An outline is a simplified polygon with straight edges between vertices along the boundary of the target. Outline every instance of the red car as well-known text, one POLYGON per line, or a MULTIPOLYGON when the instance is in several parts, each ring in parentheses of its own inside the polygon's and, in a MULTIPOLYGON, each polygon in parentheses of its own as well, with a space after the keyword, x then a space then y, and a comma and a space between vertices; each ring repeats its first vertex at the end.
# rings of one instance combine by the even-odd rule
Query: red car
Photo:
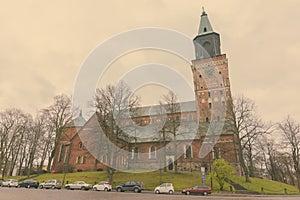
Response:
POLYGON ((207 186, 194 186, 190 188, 183 189, 182 192, 183 193, 187 195, 194 194, 201 194, 207 196, 205 195, 211 194, 211 188, 207 186))

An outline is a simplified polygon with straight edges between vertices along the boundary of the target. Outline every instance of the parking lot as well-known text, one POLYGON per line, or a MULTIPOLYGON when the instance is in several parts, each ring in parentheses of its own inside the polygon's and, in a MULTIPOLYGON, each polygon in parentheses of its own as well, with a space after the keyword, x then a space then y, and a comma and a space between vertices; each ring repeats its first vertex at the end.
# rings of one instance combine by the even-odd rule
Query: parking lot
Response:
POLYGON ((124 192, 108 192, 84 191, 80 191, 74 190, 74 191, 62 189, 63 190, 42 189, 12 188, 6 188, 0 187, 0 199, 11 200, 25 199, 36 200, 83 200, 81 199, 90 200, 141 200, 139 199, 148 200, 153 200, 153 198, 157 199, 172 200, 197 199, 207 199, 212 200, 219 199, 223 199, 230 200, 228 199, 255 200, 259 199, 266 200, 273 200, 285 198, 283 199, 288 200, 296 200, 300 199, 300 195, 294 196, 262 196, 258 195, 254 196, 246 195, 230 195, 222 196, 218 195, 202 196, 188 196, 177 193, 172 195, 164 194, 155 194, 151 191, 143 191, 142 193, 124 192))

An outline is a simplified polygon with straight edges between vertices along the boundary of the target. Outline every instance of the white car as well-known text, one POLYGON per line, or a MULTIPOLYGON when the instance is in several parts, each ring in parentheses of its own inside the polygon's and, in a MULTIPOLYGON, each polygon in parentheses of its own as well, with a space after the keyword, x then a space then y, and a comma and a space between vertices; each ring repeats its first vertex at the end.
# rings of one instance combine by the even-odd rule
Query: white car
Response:
POLYGON ((93 186, 93 190, 96 191, 111 191, 112 189, 112 187, 110 183, 108 182, 102 181, 97 184, 93 186))
POLYGON ((18 180, 14 179, 9 179, 7 180, 2 182, 2 186, 5 187, 18 187, 18 180))
POLYGON ((72 190, 76 189, 83 190, 90 190, 92 187, 92 185, 84 182, 85 181, 77 181, 75 182, 70 184, 66 184, 65 187, 66 189, 70 189, 72 190))
POLYGON ((157 194, 164 193, 173 194, 174 192, 174 188, 172 183, 164 183, 154 189, 154 193, 157 194))

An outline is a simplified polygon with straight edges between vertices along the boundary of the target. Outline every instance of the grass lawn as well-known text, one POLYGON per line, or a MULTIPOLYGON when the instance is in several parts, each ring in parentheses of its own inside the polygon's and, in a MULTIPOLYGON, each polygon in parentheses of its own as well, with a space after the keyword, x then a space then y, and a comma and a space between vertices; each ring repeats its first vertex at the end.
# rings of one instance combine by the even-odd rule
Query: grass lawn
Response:
MULTIPOLYGON (((183 189, 194 185, 206 185, 210 186, 210 177, 208 176, 206 177, 206 181, 202 184, 201 174, 196 172, 181 172, 177 173, 171 172, 162 172, 160 177, 160 171, 144 172, 134 173, 131 171, 123 172, 117 171, 114 177, 113 188, 117 185, 125 182, 129 180, 139 180, 143 182, 146 190, 154 190, 154 188, 164 182, 168 182, 173 183, 175 190, 179 191, 183 189)), ((297 188, 293 186, 278 182, 274 181, 256 178, 251 178, 251 183, 244 183, 244 177, 239 176, 235 176, 231 179, 237 183, 249 190, 261 193, 261 189, 263 186, 263 194, 285 194, 284 188, 286 188, 287 194, 299 194, 297 188)), ((65 179, 65 184, 68 180, 69 183, 79 180, 81 180, 91 184, 101 181, 107 181, 108 179, 105 172, 85 172, 67 173, 65 179)), ((51 179, 63 180, 63 174, 43 174, 38 176, 32 176, 41 183, 42 182, 51 179)), ((213 192, 219 192, 219 186, 217 182, 213 179, 213 192)), ((227 182, 224 187, 225 192, 230 192, 230 186, 227 182)), ((23 180, 28 177, 22 176, 24 177, 18 176, 20 177, 12 177, 19 180, 23 180)))
POLYGON ((244 177, 240 176, 235 176, 231 179, 235 182, 241 185, 247 189, 253 191, 265 194, 285 194, 285 187, 286 189, 287 194, 299 194, 297 187, 279 182, 275 181, 257 178, 250 178, 251 183, 245 183, 244 177), (262 190, 263 187, 263 192, 262 190))

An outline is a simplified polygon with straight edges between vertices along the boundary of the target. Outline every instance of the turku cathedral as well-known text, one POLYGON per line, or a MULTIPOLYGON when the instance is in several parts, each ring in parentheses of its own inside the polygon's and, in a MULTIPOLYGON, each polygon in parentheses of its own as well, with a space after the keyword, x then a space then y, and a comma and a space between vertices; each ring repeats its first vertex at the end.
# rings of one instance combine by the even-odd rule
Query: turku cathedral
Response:
MULTIPOLYGON (((107 138, 114 138, 114 142, 110 141, 103 142, 104 140, 99 131, 99 122, 102 118, 97 112, 93 114, 91 118, 86 121, 81 115, 72 121, 64 131, 61 137, 52 165, 52 170, 56 172, 62 172, 66 170, 70 172, 85 171, 104 171, 107 165, 112 166, 120 170, 142 170, 163 168, 170 171, 200 171, 204 169, 208 172, 212 163, 215 159, 223 158, 235 167, 237 174, 240 174, 240 166, 237 152, 236 137, 228 122, 228 111, 232 102, 228 69, 228 60, 225 55, 221 51, 221 43, 219 33, 215 32, 209 20, 207 13, 203 10, 200 21, 198 33, 193 40, 196 58, 192 62, 191 70, 193 74, 194 88, 196 100, 188 102, 180 102, 181 107, 180 112, 167 112, 167 120, 175 119, 182 126, 181 130, 183 134, 177 135, 176 140, 172 137, 169 137, 160 130, 155 130, 155 120, 160 123, 159 112, 153 114, 149 117, 149 112, 150 107, 141 107, 137 108, 138 114, 134 116, 132 120, 122 122, 124 127, 128 127, 127 131, 133 131, 136 137, 133 139, 129 137, 121 137, 121 138, 111 137, 107 138), (148 135, 147 130, 138 128, 131 130, 130 123, 133 121, 142 126, 147 126, 150 131, 157 131, 156 137, 138 137, 148 135), (107 150, 107 143, 114 143, 120 150, 113 154, 107 150), (195 121, 197 121, 197 128, 192 130, 190 128, 195 121)), ((155 106, 150 106, 152 110, 160 105, 155 106)))

